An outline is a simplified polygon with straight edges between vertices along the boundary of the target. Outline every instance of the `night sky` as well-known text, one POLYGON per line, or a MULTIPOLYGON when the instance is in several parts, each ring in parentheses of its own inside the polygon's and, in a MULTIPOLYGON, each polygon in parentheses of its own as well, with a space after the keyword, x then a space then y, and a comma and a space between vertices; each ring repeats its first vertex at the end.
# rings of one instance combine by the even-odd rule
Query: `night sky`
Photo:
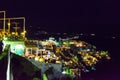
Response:
POLYGON ((17 17, 21 16, 26 17, 26 27, 28 28, 31 26, 35 28, 40 27, 41 31, 43 28, 43 30, 57 32, 76 32, 95 33, 119 33, 120 19, 120 7, 119 3, 120 1, 116 0, 78 0, 80 1, 69 0, 65 1, 67 0, 62 1, 52 0, 46 1, 48 0, 34 0, 36 1, 30 0, 10 0, 4 1, 6 0, 1 0, 0 3, 0 8, 1 10, 5 10, 7 13, 7 17, 17 17))

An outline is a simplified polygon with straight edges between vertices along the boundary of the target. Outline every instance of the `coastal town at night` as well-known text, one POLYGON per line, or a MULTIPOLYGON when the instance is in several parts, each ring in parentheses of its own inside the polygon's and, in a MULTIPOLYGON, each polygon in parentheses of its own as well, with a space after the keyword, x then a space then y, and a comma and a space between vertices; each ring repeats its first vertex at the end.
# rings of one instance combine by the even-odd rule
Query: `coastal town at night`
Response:
MULTIPOLYGON (((58 71, 56 75, 52 76, 53 79, 55 79, 53 78, 59 79, 61 75, 65 74, 70 76, 72 80, 76 78, 76 80, 81 78, 81 72, 88 72, 92 70, 95 70, 95 65, 99 60, 106 59, 110 60, 110 57, 108 53, 108 51, 98 51, 96 50, 96 46, 90 44, 84 41, 80 41, 79 38, 79 36, 75 36, 68 38, 69 37, 64 38, 64 39, 60 37, 57 39, 56 39, 53 37, 49 37, 49 39, 35 40, 34 39, 30 40, 29 41, 25 35, 27 32, 27 30, 25 30, 25 18, 23 17, 19 18, 3 18, 3 20, 1 19, 5 25, 4 25, 2 30, 1 31, 1 39, 3 44, 2 47, 1 59, 5 57, 3 56, 8 56, 8 59, 10 56, 10 60, 12 60, 12 58, 14 58, 14 55, 24 58, 28 61, 33 65, 40 69, 41 71, 40 75, 45 75, 48 74, 52 73, 53 72, 46 73, 47 71, 48 70, 52 68, 56 71, 58 71), (12 22, 12 20, 15 21, 15 20, 18 21, 18 19, 22 19, 23 21, 23 29, 21 33, 18 26, 18 25, 15 24, 15 27, 12 28, 15 30, 11 30, 11 23, 19 23, 17 22, 12 22), (6 28, 6 24, 8 24, 7 26, 6 28), (11 59, 12 54, 13 56, 11 59), (10 54, 9 52, 10 49, 10 54), (6 23, 7 22, 9 23, 6 23), (14 32, 11 32, 12 31, 14 32)), ((12 66, 11 61, 9 62, 9 58, 8 60, 8 69, 11 64, 12 66)), ((10 74, 12 74, 11 71, 9 75, 10 76, 5 76, 11 78, 10 74)), ((11 67, 10 71, 13 69, 11 67)), ((52 79, 48 79, 51 80, 53 80, 52 79)), ((41 80, 41 76, 40 77, 41 80)), ((47 77, 49 78, 49 76, 47 77)))
POLYGON ((120 61, 119 63, 120 57, 120 52, 119 48, 120 44, 120 27, 119 29, 120 23, 120 18, 118 9, 117 3, 113 1, 90 1, 84 2, 86 1, 81 1, 77 2, 72 0, 68 1, 61 2, 57 1, 40 1, 42 0, 36 1, 26 1, 22 0, 20 1, 2 1, 0 4, 0 80, 120 80, 120 61))

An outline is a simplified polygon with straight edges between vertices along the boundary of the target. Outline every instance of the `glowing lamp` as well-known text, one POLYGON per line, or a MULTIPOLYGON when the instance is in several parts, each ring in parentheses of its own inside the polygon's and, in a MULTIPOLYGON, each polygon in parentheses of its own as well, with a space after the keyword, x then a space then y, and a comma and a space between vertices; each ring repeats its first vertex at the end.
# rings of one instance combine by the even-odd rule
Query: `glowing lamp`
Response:
POLYGON ((39 59, 39 57, 35 57, 35 60, 38 61, 39 59))
POLYGON ((65 69, 62 73, 62 74, 66 74, 66 73, 65 69))
POLYGON ((40 58, 39 61, 41 62, 45 62, 45 59, 44 58, 40 58))
POLYGON ((10 26, 11 25, 10 22, 6 25, 10 26))
POLYGON ((15 32, 12 32, 13 35, 15 35, 15 32))

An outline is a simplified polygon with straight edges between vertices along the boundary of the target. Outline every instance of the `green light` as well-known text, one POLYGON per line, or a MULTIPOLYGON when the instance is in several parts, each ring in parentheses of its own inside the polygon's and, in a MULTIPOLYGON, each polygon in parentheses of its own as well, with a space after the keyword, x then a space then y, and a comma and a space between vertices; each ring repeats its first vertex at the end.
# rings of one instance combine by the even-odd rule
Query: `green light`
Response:
POLYGON ((6 37, 4 37, 4 40, 8 40, 8 38, 6 37))
POLYGON ((101 55, 107 55, 109 53, 106 51, 101 51, 101 55))
POLYGON ((47 76, 45 75, 47 74, 43 74, 43 80, 48 80, 47 76))
POLYGON ((38 78, 33 78, 33 80, 41 80, 38 78))
POLYGON ((71 75, 69 76, 74 77, 74 72, 71 72, 69 68, 67 67, 65 71, 66 71, 66 74, 71 75))
POLYGON ((68 68, 66 68, 66 74, 70 74, 70 69, 68 68))

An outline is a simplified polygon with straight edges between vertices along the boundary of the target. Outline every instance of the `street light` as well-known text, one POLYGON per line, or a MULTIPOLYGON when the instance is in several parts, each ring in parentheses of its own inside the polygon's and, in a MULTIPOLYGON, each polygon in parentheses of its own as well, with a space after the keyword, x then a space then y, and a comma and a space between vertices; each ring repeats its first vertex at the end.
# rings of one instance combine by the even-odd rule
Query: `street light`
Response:
POLYGON ((4 35, 5 37, 5 22, 6 18, 5 20, 6 16, 6 11, 0 11, 0 13, 4 13, 4 19, 3 17, 4 22, 3 20, 3 25, 4 35))
POLYGON ((11 27, 10 18, 8 21, 8 25, 7 23, 8 27, 8 33, 10 33, 10 25, 11 27))
MULTIPOLYGON (((13 18, 4 18, 6 19, 1 18, 0 20, 8 20, 8 28, 10 29, 10 24, 11 26, 10 21, 11 20, 23 20, 23 33, 24 33, 23 37, 25 38, 25 32, 26 34, 25 25, 25 17, 15 17, 13 18)), ((11 30, 9 30, 9 31, 10 31, 11 30)))

